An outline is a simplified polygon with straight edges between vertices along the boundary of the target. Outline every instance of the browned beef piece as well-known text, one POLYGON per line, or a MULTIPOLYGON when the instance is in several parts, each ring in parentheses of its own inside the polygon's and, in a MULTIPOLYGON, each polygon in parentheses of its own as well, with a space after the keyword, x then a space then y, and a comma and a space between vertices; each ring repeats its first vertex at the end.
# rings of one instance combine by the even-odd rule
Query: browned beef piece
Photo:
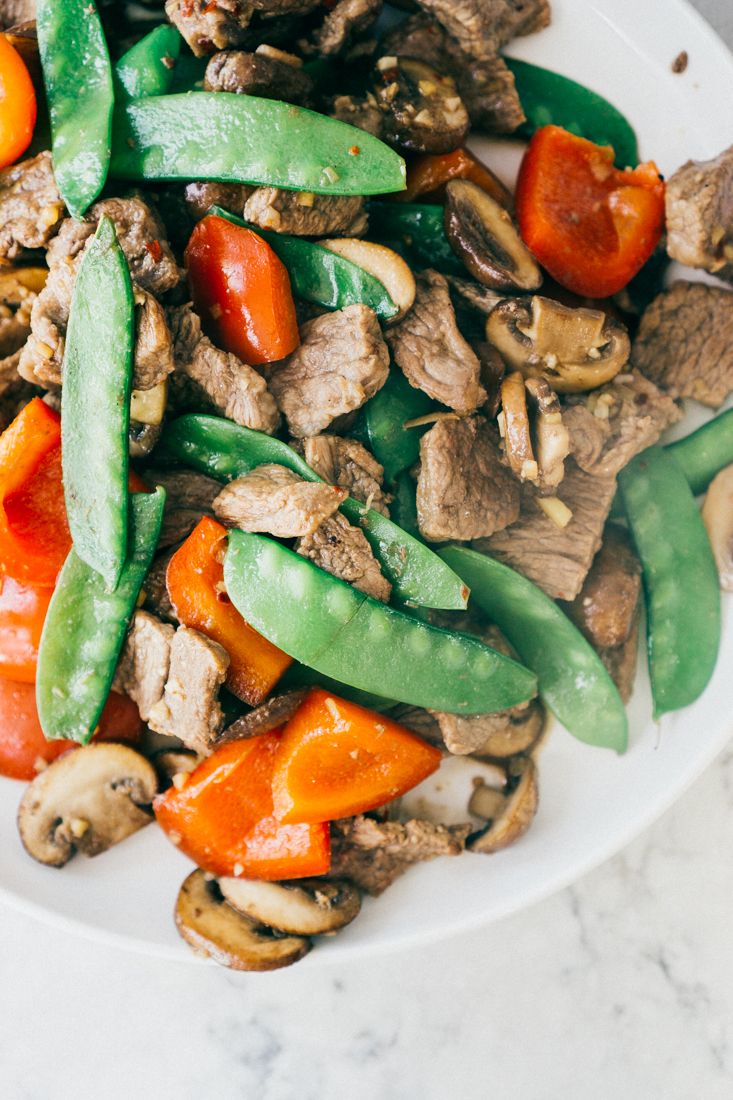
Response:
POLYGON ((490 56, 516 36, 536 32, 550 23, 550 0, 418 0, 419 6, 436 19, 454 39, 469 57, 478 58, 490 56))
POLYGON ((55 183, 50 152, 43 152, 32 158, 0 171, 0 261, 6 262, 15 258, 24 249, 35 249, 45 247, 56 231, 64 214, 64 206, 55 183))
POLYGON ((420 470, 417 487, 417 509, 419 529, 424 538, 434 541, 454 540, 465 541, 489 536, 515 522, 519 516, 520 500, 519 482, 503 464, 497 441, 488 424, 482 417, 475 416, 460 420, 440 419, 420 440, 420 470))
POLYGON ((636 454, 657 442, 662 432, 681 418, 682 412, 672 399, 637 371, 617 376, 613 381, 591 393, 569 397, 563 412, 563 423, 570 434, 571 451, 576 462, 585 472, 605 476, 615 476, 636 454))
POLYGON ((204 56, 219 50, 238 45, 243 41, 254 10, 251 0, 214 0, 214 4, 206 0, 166 0, 165 9, 169 20, 177 28, 196 56, 204 56))
POLYGON ((387 336, 395 361, 413 387, 421 389, 434 399, 462 414, 473 412, 487 397, 479 382, 480 365, 478 358, 458 329, 446 279, 443 275, 427 269, 416 277, 417 291, 413 307, 402 320, 389 328, 387 336))
POLYGON ((185 185, 183 194, 185 205, 192 218, 197 221, 204 217, 212 206, 218 206, 241 217, 243 215, 244 205, 254 189, 248 185, 214 182, 216 181, 194 181, 185 185))
POLYGON ((601 548, 594 558, 593 563, 579 594, 572 603, 564 605, 564 610, 593 645, 598 648, 618 647, 628 640, 637 616, 641 593, 641 566, 628 534, 624 529, 616 525, 608 525, 601 548))
POLYGON ((704 269, 727 281, 733 281, 733 145, 708 162, 689 161, 667 180, 665 198, 668 254, 674 259, 688 266, 704 269))
POLYGON ((249 532, 264 532, 283 538, 311 535, 321 523, 335 512, 348 494, 332 485, 305 481, 289 469, 275 463, 261 465, 249 473, 232 481, 219 494, 213 502, 214 513, 222 522, 249 532))
POLYGON ((176 392, 173 399, 180 405, 201 404, 209 405, 237 424, 271 434, 278 427, 279 419, 275 400, 261 375, 234 355, 218 348, 202 333, 200 319, 187 304, 167 311, 174 342, 175 371, 173 376, 176 392))
POLYGON ((170 642, 170 666, 162 697, 153 707, 148 716, 148 724, 155 732, 177 737, 189 748, 203 755, 210 751, 223 724, 224 716, 218 701, 219 690, 224 682, 229 666, 229 656, 221 646, 194 630, 180 625, 170 642))
POLYGON ((360 196, 337 196, 317 195, 307 192, 288 191, 272 187, 256 188, 244 206, 244 219, 261 228, 298 236, 327 236, 332 235, 358 237, 366 233, 368 222, 364 198, 360 196))
POLYGON ((3 0, 0 4, 0 29, 7 29, 21 23, 34 20, 36 17, 36 0, 3 0))
POLYGON ((628 703, 632 693, 636 675, 640 624, 640 611, 638 607, 631 630, 625 642, 618 646, 604 648, 599 646, 598 651, 600 657, 616 685, 623 702, 628 703))
POLYGON ((166 239, 164 226, 150 205, 139 196, 134 195, 126 198, 109 198, 95 203, 86 216, 85 223, 76 223, 77 232, 82 224, 87 236, 92 235, 102 217, 106 215, 114 222, 119 242, 127 260, 133 282, 155 295, 160 295, 176 286, 180 282, 181 273, 166 239))
POLYGON ((213 501, 222 489, 220 483, 199 473, 186 470, 168 470, 148 469, 144 472, 146 480, 151 486, 160 485, 166 490, 166 501, 161 534, 158 544, 159 549, 172 547, 183 541, 205 515, 213 515, 213 501))
POLYGON ((2 433, 37 392, 34 387, 21 377, 17 371, 21 352, 17 352, 0 360, 0 431, 2 433))
POLYGON ((136 286, 135 291, 135 316, 136 332, 133 385, 135 389, 145 391, 153 388, 168 377, 174 369, 173 344, 164 308, 152 294, 136 286))
POLYGON ((167 547, 154 558, 145 580, 143 590, 145 598, 142 609, 149 612, 158 619, 177 625, 179 621, 169 595, 167 588, 166 578, 168 566, 179 544, 167 547))
POLYGON ((674 397, 689 397, 716 409, 733 390, 733 292, 700 283, 692 283, 680 281, 661 293, 644 312, 632 351, 632 361, 635 366, 674 397))
POLYGON ((369 93, 363 97, 348 95, 337 96, 332 103, 330 114, 335 118, 365 131, 377 137, 381 137, 384 117, 372 94, 369 93))
POLYGON ((162 622, 152 614, 139 610, 135 614, 121 654, 116 672, 114 684, 115 689, 129 696, 137 705, 143 721, 147 722, 151 713, 161 702, 170 670, 171 645, 175 634, 175 627, 162 622))
POLYGON ((388 376, 389 356, 375 312, 361 304, 354 304, 340 311, 325 314, 305 323, 301 328, 301 345, 289 357, 273 367, 269 376, 270 388, 280 409, 286 417, 291 434, 299 438, 316 435, 328 428, 336 418, 357 410, 383 386, 388 376))
POLYGON ((557 495, 573 513, 567 527, 561 528, 543 513, 532 488, 522 487, 522 505, 519 519, 509 527, 487 539, 478 540, 474 546, 525 575, 553 598, 572 600, 578 595, 596 553, 601 545, 603 530, 615 493, 616 483, 614 478, 588 475, 571 462, 567 463, 565 478, 558 488, 557 495))
POLYGON ((308 558, 321 568, 377 600, 387 602, 391 594, 391 585, 382 573, 380 567, 362 530, 350 524, 342 514, 338 512, 320 524, 314 533, 299 539, 296 545, 297 552, 308 558))
POLYGON ((463 716, 446 713, 436 714, 439 729, 446 748, 451 754, 502 758, 526 751, 536 742, 542 733, 545 718, 543 706, 537 699, 531 702, 490 714, 475 716, 463 716))
POLYGON ((359 44, 365 33, 375 22, 382 10, 382 0, 337 0, 332 10, 328 11, 321 26, 314 32, 305 44, 307 51, 322 57, 332 57, 349 52, 351 47, 359 44))
POLYGON ((227 92, 237 94, 246 94, 275 99, 299 105, 307 105, 313 97, 314 83, 311 77, 299 67, 286 61, 259 52, 249 53, 242 51, 223 51, 213 56, 207 67, 205 77, 205 90, 215 92, 227 92))
POLYGON ((338 485, 347 490, 348 494, 371 508, 389 517, 386 497, 383 488, 384 469, 364 446, 355 440, 333 435, 324 434, 305 439, 303 454, 308 465, 325 480, 333 485, 338 485))
POLYGON ((379 895, 413 864, 438 857, 459 855, 464 849, 466 838, 471 831, 471 825, 446 827, 419 820, 411 820, 404 823, 393 821, 380 822, 362 815, 332 823, 332 859, 329 877, 349 879, 372 896, 379 895))
POLYGON ((237 719, 221 733, 217 739, 217 746, 230 741, 245 739, 278 729, 290 720, 305 698, 309 689, 303 688, 272 697, 262 704, 237 719))

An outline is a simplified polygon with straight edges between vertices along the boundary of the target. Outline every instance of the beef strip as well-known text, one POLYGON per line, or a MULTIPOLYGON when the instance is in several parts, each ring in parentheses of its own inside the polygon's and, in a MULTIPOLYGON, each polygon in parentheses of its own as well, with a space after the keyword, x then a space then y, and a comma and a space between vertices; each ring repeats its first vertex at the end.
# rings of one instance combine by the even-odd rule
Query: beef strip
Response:
POLYGON ((157 214, 147 202, 136 194, 126 198, 109 198, 95 203, 87 213, 85 223, 75 223, 78 231, 82 225, 86 236, 91 236, 95 231, 102 217, 107 216, 114 222, 118 240, 128 262, 131 278, 138 286, 158 296, 174 288, 180 282, 181 274, 165 236, 165 229, 157 214))
POLYGON ((115 675, 114 688, 130 697, 137 704, 142 720, 147 722, 151 713, 162 700, 170 669, 171 647, 176 629, 146 611, 138 610, 135 614, 124 644, 115 675))
POLYGON ((186 538, 204 515, 213 515, 212 503, 221 490, 220 483, 199 473, 186 470, 169 470, 147 469, 144 474, 149 485, 161 485, 166 490, 166 500, 162 527, 158 545, 159 549, 169 548, 178 544, 186 538))
POLYGON ((432 541, 454 540, 466 541, 491 535, 516 521, 519 515, 520 501, 519 483, 502 462, 497 440, 488 424, 482 417, 475 416, 461 420, 439 420, 420 440, 420 468, 416 498, 419 528, 423 537, 432 541))
POLYGON ((18 374, 20 355, 19 351, 0 359, 0 432, 4 431, 37 392, 35 388, 18 374))
POLYGON ((0 28, 4 30, 17 25, 18 24, 35 20, 36 16, 36 0, 4 0, 0 5, 0 28))
POLYGON ((321 57, 334 57, 348 52, 357 43, 357 50, 361 46, 365 32, 375 23, 382 9, 382 0, 338 0, 327 13, 321 25, 303 45, 305 52, 314 53, 321 57))
POLYGON ((288 191, 273 187, 260 187, 248 198, 244 208, 244 219, 261 228, 298 236, 340 236, 361 237, 367 232, 368 222, 364 198, 360 196, 339 196, 315 195, 309 192, 288 191))
POLYGON ((194 181, 185 185, 183 196, 184 202, 187 210, 193 220, 197 221, 204 217, 212 206, 218 206, 241 217, 247 200, 255 188, 242 184, 223 183, 212 181, 194 181))
POLYGON ((286 360, 274 365, 269 376, 270 387, 280 409, 286 417, 291 434, 299 438, 316 435, 328 428, 337 418, 358 409, 383 386, 388 376, 389 354, 375 313, 365 305, 357 304, 307 321, 301 328, 301 345, 286 360))
POLYGON ((0 261, 5 262, 15 259, 23 249, 36 249, 45 247, 56 231, 64 215, 64 206, 55 183, 50 152, 42 152, 36 156, 0 171, 0 261))
POLYGON ((230 741, 245 739, 276 730, 289 721, 298 709, 308 693, 309 688, 302 688, 271 697, 267 701, 238 718, 219 735, 216 742, 217 746, 230 741))
POLYGON ((417 291, 413 307, 402 320, 390 327, 387 337, 395 361, 413 387, 421 389, 435 400, 462 414, 473 412, 487 397, 479 382, 480 366, 478 358, 458 329, 445 276, 427 269, 416 277, 417 291))
POLYGON ((667 237, 667 250, 670 257, 688 266, 704 269, 727 281, 733 282, 733 145, 713 159, 705 162, 688 161, 667 181, 665 194, 667 237))
POLYGON ((384 576, 362 529, 350 524, 342 514, 337 512, 325 521, 311 534, 299 539, 296 545, 297 552, 308 558, 321 568, 377 600, 388 603, 391 593, 391 584, 384 576))
POLYGON ((471 825, 446 827, 419 820, 411 820, 404 823, 393 821, 380 822, 362 815, 332 823, 332 858, 329 877, 346 878, 371 895, 378 896, 413 864, 438 857, 459 855, 464 849, 465 841, 471 830, 471 825))
POLYGON ((174 370, 173 346, 164 308, 152 294, 137 287, 134 289, 136 337, 135 341, 133 385, 135 389, 145 391, 153 388, 165 380, 174 370))
POLYGON ((275 400, 261 375, 234 355, 217 348, 202 332, 200 319, 189 304, 168 310, 168 318, 174 341, 175 372, 172 378, 174 385, 173 399, 179 406, 207 404, 240 425, 271 434, 278 427, 279 419, 275 400))
POLYGON ((491 555, 526 576, 553 598, 572 600, 578 595, 595 555, 601 544, 603 530, 615 493, 616 483, 614 478, 588 475, 569 460, 564 479, 556 492, 573 514, 566 527, 560 528, 540 510, 535 492, 527 485, 523 486, 520 516, 515 523, 487 539, 476 540, 474 547, 491 555))
POLYGON ((202 755, 209 753, 224 722, 224 715, 218 700, 219 689, 224 682, 229 666, 229 656, 220 645, 194 630, 180 625, 170 642, 170 666, 162 697, 152 708, 148 716, 148 724, 155 732, 180 738, 185 746, 202 755))
POLYGON ((265 54, 240 51, 223 51, 214 55, 208 64, 205 76, 205 90, 213 92, 224 92, 254 95, 300 105, 309 105, 314 93, 314 83, 310 75, 296 65, 265 54))
POLYGON ((347 95, 336 96, 331 106, 330 113, 332 117, 363 130, 377 137, 381 137, 384 117, 371 92, 362 97, 347 95))
POLYGON ((680 281, 661 293, 644 312, 632 350, 631 360, 635 366, 674 397, 689 397, 716 409, 733 390, 733 292, 705 284, 680 281))
POLYGON ((564 605, 564 610, 590 642, 598 649, 618 647, 627 641, 637 618, 641 594, 641 566, 628 534, 623 528, 612 524, 607 527, 601 547, 594 559, 592 566, 578 595, 571 603, 564 605))
POLYGON ((249 532, 264 532, 283 538, 312 535, 321 523, 336 511, 348 494, 332 485, 305 481, 295 473, 279 464, 263 464, 245 475, 230 482, 214 500, 213 507, 216 516, 225 523, 249 532))
POLYGON ((347 490, 349 495, 388 517, 387 499, 383 487, 384 469, 362 443, 335 435, 323 434, 306 439, 304 443, 304 457, 308 465, 326 481, 333 485, 338 485, 347 490))
POLYGON ((628 638, 621 645, 613 647, 598 647, 598 652, 601 659, 617 687, 623 702, 628 703, 631 697, 636 675, 640 627, 640 604, 636 612, 628 638))
POLYGON ((636 370, 629 374, 619 375, 608 384, 587 394, 568 397, 563 413, 563 422, 570 435, 571 451, 579 467, 587 473, 613 477, 638 453, 657 442, 662 432, 681 418, 682 412, 672 399, 636 370))
POLYGON ((468 57, 478 59, 491 56, 514 37, 535 32, 547 26, 550 21, 550 0, 418 0, 419 6, 436 19, 459 45, 468 57))

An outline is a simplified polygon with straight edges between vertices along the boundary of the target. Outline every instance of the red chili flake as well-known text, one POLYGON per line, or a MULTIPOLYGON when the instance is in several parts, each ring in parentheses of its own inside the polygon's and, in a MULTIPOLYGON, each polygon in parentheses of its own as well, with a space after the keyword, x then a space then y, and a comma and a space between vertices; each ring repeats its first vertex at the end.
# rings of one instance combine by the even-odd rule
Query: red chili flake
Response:
POLYGON ((204 12, 206 15, 217 10, 218 5, 216 0, 209 0, 211 1, 205 5, 204 12))
POLYGON ((194 12, 194 0, 183 0, 181 7, 181 13, 184 18, 191 18, 194 12))
POLYGON ((361 151, 359 145, 354 145, 348 149, 349 155, 355 156, 359 155, 361 151))
POLYGON ((156 239, 145 243, 145 248, 155 263, 159 262, 162 256, 162 249, 159 241, 156 239))

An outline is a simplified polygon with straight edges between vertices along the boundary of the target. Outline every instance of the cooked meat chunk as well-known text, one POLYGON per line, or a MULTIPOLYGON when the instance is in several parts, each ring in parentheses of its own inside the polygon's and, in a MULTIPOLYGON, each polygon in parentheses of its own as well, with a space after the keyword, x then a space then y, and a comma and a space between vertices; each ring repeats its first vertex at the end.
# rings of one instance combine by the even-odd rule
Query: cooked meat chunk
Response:
POLYGON ((323 434, 306 439, 304 445, 304 457, 309 466, 330 484, 341 486, 351 496, 388 517, 387 498, 382 487, 384 470, 367 448, 355 440, 344 438, 334 435, 323 434))
POLYGON ((445 276, 427 269, 416 277, 417 291, 413 307, 404 318, 388 330, 387 337, 395 361, 413 387, 421 389, 432 398, 462 414, 473 412, 487 397, 479 382, 480 366, 478 358, 458 329, 445 276))
POLYGON ((258 52, 252 53, 241 51, 223 51, 214 55, 207 67, 205 78, 205 91, 254 95, 306 106, 313 96, 314 83, 311 77, 299 67, 282 60, 258 52))
POLYGON ((600 657, 616 685, 623 702, 628 703, 631 697, 636 675, 640 624, 640 612, 638 608, 632 626, 631 631, 626 641, 619 646, 597 649, 600 657))
POLYGON ((733 145, 714 159, 706 162, 689 161, 670 177, 666 185, 667 250, 670 257, 688 266, 704 269, 727 281, 733 281, 733 145))
POLYGON ((193 219, 197 221, 204 217, 212 206, 218 206, 239 216, 243 215, 244 205, 254 189, 248 185, 240 184, 223 183, 212 181, 194 181, 185 185, 183 196, 186 208, 193 219))
POLYGON ((482 417, 475 416, 461 420, 439 420, 420 440, 420 470, 417 487, 418 523, 422 536, 432 541, 455 540, 464 541, 489 536, 515 522, 519 516, 520 500, 519 483, 502 462, 497 440, 488 424, 482 417))
POLYGON ((173 346, 164 308, 152 294, 137 287, 135 291, 135 316, 136 332, 133 387, 138 390, 150 390, 166 379, 174 370, 173 346))
POLYGON ((327 236, 332 235, 358 237, 366 233, 368 222, 364 198, 360 196, 332 196, 284 190, 272 187, 256 188, 244 206, 244 219, 263 229, 300 236, 327 236))
POLYGON ((418 0, 419 6, 435 18, 456 41, 469 57, 478 58, 489 56, 516 36, 528 34, 540 30, 550 23, 550 0, 418 0))
POLYGON ((445 746, 449 752, 455 755, 472 755, 502 758, 526 751, 536 742, 542 731, 544 723, 544 712, 541 703, 535 701, 486 715, 466 716, 437 712, 435 716, 445 746))
POLYGON ((264 532, 283 538, 311 535, 321 523, 336 511, 348 494, 332 485, 305 481, 295 473, 283 466, 274 463, 261 465, 249 473, 229 483, 214 500, 213 507, 216 516, 225 523, 249 532, 264 532))
POLYGON ((269 376, 270 387, 280 409, 286 417, 292 435, 300 438, 318 434, 328 428, 335 419, 358 409, 383 386, 388 376, 389 352, 384 342, 377 318, 372 310, 361 304, 357 304, 314 318, 301 326, 301 346, 280 364, 274 366, 269 376))
POLYGON ((200 754, 207 754, 223 725, 224 717, 218 701, 218 694, 228 671, 229 657, 221 646, 194 630, 181 626, 176 631, 170 643, 170 667, 162 697, 148 714, 148 724, 155 732, 178 737, 187 747, 200 754))
POLYGON ((165 508, 161 534, 158 545, 159 549, 175 546, 186 538, 204 515, 213 515, 212 503, 221 490, 220 483, 199 473, 186 470, 169 470, 147 469, 145 473, 146 480, 151 486, 160 485, 166 490, 165 508))
POLYGON ((635 366, 674 397, 689 397, 716 409, 733 390, 733 292, 704 284, 680 281, 661 293, 644 312, 632 351, 632 361, 635 366))
POLYGON ((596 555, 580 592, 573 602, 566 605, 564 609, 581 631, 596 648, 618 647, 628 640, 637 617, 641 593, 641 566, 627 533, 620 526, 608 525, 601 548, 596 555))
POLYGON ((18 368, 20 357, 20 351, 0 359, 0 432, 3 432, 36 392, 35 388, 19 375, 18 368))
POLYGON ((587 473, 613 477, 638 453, 655 443, 665 429, 679 420, 682 414, 677 404, 654 384, 638 372, 628 374, 619 375, 608 384, 588 394, 569 397, 563 412, 563 422, 570 435, 572 454, 579 467, 587 473))
POLYGON ((308 693, 308 688, 303 688, 272 697, 259 706, 249 711, 236 720, 220 734, 217 740, 217 746, 228 741, 245 739, 273 731, 283 726, 295 713, 308 693))
POLYGON ((258 372, 232 354, 216 348, 202 332, 200 319, 188 305, 168 310, 168 317, 174 340, 175 372, 172 379, 178 384, 176 398, 183 406, 191 399, 194 404, 204 402, 238 424, 271 434, 277 428, 279 421, 275 400, 268 390, 266 382, 258 372))
POLYGON ((382 0, 338 0, 331 10, 327 12, 322 24, 312 35, 307 44, 307 50, 323 57, 331 57, 346 53, 352 45, 371 27, 378 17, 382 8, 382 0))
POLYGON ((18 24, 34 20, 36 16, 36 0, 4 0, 0 5, 0 28, 7 29, 18 24))
POLYGON ((43 152, 34 157, 0 171, 0 260, 6 262, 15 258, 24 249, 34 249, 46 247, 64 215, 64 206, 55 183, 50 152, 43 152))
POLYGON ((204 56, 219 50, 238 45, 243 41, 253 13, 254 5, 248 0, 216 0, 212 3, 207 0, 166 0, 165 9, 168 18, 177 28, 196 56, 204 56))
POLYGON ((114 684, 115 689, 129 696, 137 705, 143 721, 147 722, 151 713, 161 702, 170 669, 171 646, 175 633, 174 627, 161 621, 150 613, 138 610, 135 614, 124 644, 116 672, 114 684))
POLYGON ((381 136, 384 116, 378 107, 372 94, 368 93, 365 97, 359 97, 348 95, 337 96, 334 100, 330 112, 332 117, 363 130, 377 137, 381 136))
MULTIPOLYGON (((145 596, 143 608, 159 619, 178 626, 178 619, 169 596, 166 579, 167 571, 171 559, 178 548, 177 544, 172 547, 167 547, 155 557, 145 579, 143 591, 145 596)), ((160 542, 158 549, 162 549, 160 542)))
POLYGON ((572 461, 567 464, 566 475, 556 493, 573 515, 566 527, 560 527, 541 510, 534 491, 525 485, 522 489, 522 505, 519 519, 509 527, 487 539, 478 540, 474 548, 486 552, 526 576, 553 598, 572 600, 578 595, 595 555, 601 544, 604 526, 614 497, 616 485, 614 478, 589 475, 581 470, 572 461))
POLYGON ((132 279, 138 286, 156 295, 162 294, 176 286, 180 282, 181 274, 165 236, 165 229, 158 216, 148 204, 137 195, 126 198, 109 198, 95 203, 86 216, 90 234, 94 232, 101 218, 106 215, 114 222, 119 242, 128 262, 132 279))
POLYGON ((442 856, 459 855, 464 849, 466 838, 471 831, 471 826, 442 826, 419 820, 411 820, 404 823, 393 821, 380 822, 362 815, 332 823, 332 859, 329 877, 348 879, 373 896, 379 895, 413 864, 442 856))
POLYGON ((37 295, 31 294, 14 310, 8 305, 0 303, 0 359, 13 355, 20 350, 25 343, 30 333, 30 318, 33 303, 37 295))
POLYGON ((297 552, 308 558, 321 568, 377 600, 388 602, 391 592, 391 585, 382 573, 380 567, 362 530, 350 524, 341 513, 336 513, 321 524, 314 533, 299 539, 296 545, 297 552))

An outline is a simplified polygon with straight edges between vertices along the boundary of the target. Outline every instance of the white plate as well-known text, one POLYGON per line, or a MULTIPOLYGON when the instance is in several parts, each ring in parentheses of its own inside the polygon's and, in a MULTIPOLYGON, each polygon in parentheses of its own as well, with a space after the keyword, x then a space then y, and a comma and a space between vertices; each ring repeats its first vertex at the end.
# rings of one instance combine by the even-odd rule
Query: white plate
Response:
MULTIPOLYGON (((631 709, 631 744, 624 758, 585 747, 556 727, 540 760, 541 808, 532 829, 517 846, 492 857, 473 856, 442 860, 415 868, 375 902, 368 902, 356 923, 312 953, 301 965, 313 965, 444 937, 517 911, 577 878, 626 844, 670 805, 725 745, 733 722, 731 598, 726 599, 722 650, 713 682, 695 706, 666 719, 659 730, 651 723, 647 675, 642 671, 631 709)), ((663 172, 671 172, 689 157, 707 158, 733 142, 733 115, 722 106, 731 102, 733 58, 700 17, 680 0, 553 0, 554 24, 549 30, 513 44, 511 53, 566 74, 605 94, 632 120, 640 135, 642 156, 654 157, 663 172), (691 59, 685 75, 672 75, 670 64, 683 48, 691 59)), ((95 860, 77 858, 61 871, 45 869, 26 857, 15 834, 14 816, 23 787, 15 781, 0 781, 0 896, 36 916, 105 941, 164 957, 194 959, 174 930, 172 912, 177 890, 190 865, 153 826, 95 860)))

